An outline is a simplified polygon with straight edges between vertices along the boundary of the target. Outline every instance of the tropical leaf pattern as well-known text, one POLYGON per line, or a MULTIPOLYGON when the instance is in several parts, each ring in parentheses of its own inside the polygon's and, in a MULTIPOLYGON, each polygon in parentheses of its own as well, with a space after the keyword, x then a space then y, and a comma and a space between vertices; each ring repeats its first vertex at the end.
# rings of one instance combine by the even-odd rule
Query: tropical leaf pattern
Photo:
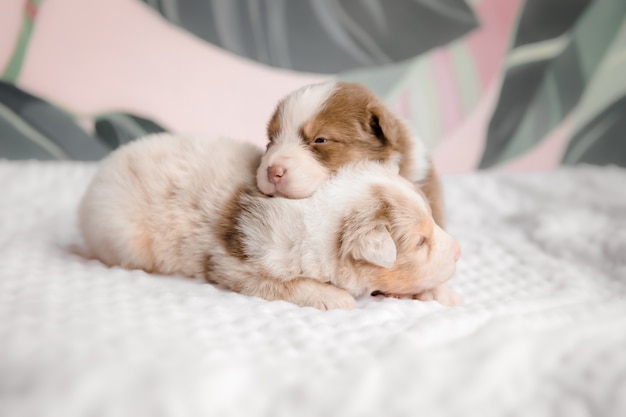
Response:
POLYGON ((148 119, 133 115, 121 113, 110 113, 95 116, 95 130, 96 134, 110 149, 114 149, 139 137, 154 133, 165 132, 165 129, 156 123, 148 119))
POLYGON ((137 116, 119 113, 99 115, 93 121, 95 125, 95 132, 89 133, 79 124, 79 120, 70 114, 8 83, 0 82, 0 157, 11 159, 59 159, 98 160, 107 155, 110 151, 127 142, 147 134, 165 131, 162 127, 151 121, 137 116))
POLYGON ((187 29, 199 37, 239 55, 273 66, 309 72, 332 73, 365 67, 384 65, 412 58, 436 47, 444 45, 466 34, 479 25, 472 9, 462 0, 396 0, 392 2, 380 0, 355 1, 351 0, 316 0, 300 1, 268 0, 144 0, 170 21, 187 29))
POLYGON ((365 84, 389 104, 412 125, 415 132, 434 149, 445 137, 459 128, 474 111, 496 79, 507 44, 508 28, 514 24, 516 1, 502 2, 498 0, 484 0, 473 10, 481 22, 481 27, 467 36, 461 38, 446 46, 415 57, 410 60, 381 68, 371 68, 366 70, 345 72, 339 75, 340 79, 359 82, 365 84))
MULTIPOLYGON (((281 69, 266 69, 281 74, 287 70, 329 74, 337 79, 362 82, 403 117, 434 150, 434 158, 442 172, 465 172, 472 169, 536 169, 576 163, 615 164, 626 167, 626 142, 623 137, 626 117, 626 0, 397 0, 393 2, 378 0, 313 0, 288 2, 284 0, 127 0, 154 19, 153 8, 171 32, 171 24, 195 34, 198 38, 246 58, 281 69)), ((141 116, 141 106, 123 112, 124 103, 146 103, 132 98, 133 89, 124 90, 126 101, 116 94, 115 107, 105 103, 94 111, 78 108, 69 110, 45 97, 38 97, 21 88, 21 77, 27 58, 43 0, 22 0, 21 25, 9 58, 0 72, 0 158, 23 159, 31 158, 97 160, 119 146, 146 134, 165 131, 162 125, 174 125, 167 112, 150 110, 165 120, 151 120, 141 116)), ((174 97, 172 102, 185 102, 184 92, 195 85, 180 68, 181 97, 174 97)), ((95 84, 83 94, 94 98, 121 74, 112 74, 107 83, 95 84)), ((183 109, 195 115, 187 120, 206 117, 200 105, 183 109)), ((178 42, 162 37, 154 42, 178 42)))
POLYGON ((522 13, 513 46, 508 53, 504 79, 498 103, 488 129, 486 146, 480 164, 480 168, 487 168, 520 155, 535 145, 560 123, 576 106, 606 55, 623 24, 626 16, 626 2, 610 0, 582 1, 571 1, 565 9, 559 0, 527 0, 522 13), (537 21, 548 27, 536 32, 537 21), (568 10, 565 14, 554 13, 563 9, 568 10))
POLYGON ((0 82, 0 135, 3 139, 0 143, 0 155, 12 158, 20 158, 36 157, 42 159, 77 159, 96 160, 106 155, 108 151, 101 143, 83 131, 69 115, 40 99, 29 94, 10 84, 0 82))
POLYGON ((611 104, 574 135, 570 141, 563 157, 563 163, 568 164, 585 163, 602 165, 607 164, 624 165, 624 159, 626 155, 626 140, 623 135, 626 130, 626 96, 622 96, 619 100, 611 104))
MULTIPOLYGON (((500 92, 499 100, 489 126, 487 137, 489 145, 484 154, 481 162, 482 166, 493 165, 501 156, 505 155, 512 138, 527 114, 531 111, 532 122, 536 128, 546 131, 550 122, 549 116, 551 112, 559 112, 564 107, 570 109, 576 97, 565 97, 570 91, 579 97, 581 83, 580 74, 574 71, 569 73, 566 66, 578 63, 575 49, 571 47, 569 31, 591 1, 587 0, 575 1, 566 9, 566 13, 558 14, 560 2, 551 0, 528 0, 525 4, 518 23, 517 32, 505 62, 505 75, 500 92), (554 69, 561 70, 565 74, 553 74, 554 69), (540 100, 536 107, 532 105, 534 100, 540 100), (544 93, 545 97, 540 95, 546 82, 544 93), (558 18, 549 18, 557 13, 558 18), (567 87, 574 87, 573 92, 567 87)), ((560 119, 562 115, 553 115, 560 119)))

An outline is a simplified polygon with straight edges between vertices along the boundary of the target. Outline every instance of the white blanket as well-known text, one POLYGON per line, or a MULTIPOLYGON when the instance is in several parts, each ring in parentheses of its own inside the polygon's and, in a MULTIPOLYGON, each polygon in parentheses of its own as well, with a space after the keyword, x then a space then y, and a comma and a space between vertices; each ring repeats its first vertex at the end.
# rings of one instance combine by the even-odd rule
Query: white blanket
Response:
POLYGON ((578 167, 541 174, 480 173, 444 179, 450 231, 459 240, 463 253, 456 277, 449 283, 466 299, 464 307, 446 308, 435 303, 367 297, 354 310, 322 312, 281 302, 270 302, 231 293, 197 281, 104 267, 101 263, 81 257, 75 210, 80 197, 94 171, 94 165, 75 163, 0 163, 0 415, 9 417, 148 416, 459 416, 626 416, 626 171, 615 168, 578 167))

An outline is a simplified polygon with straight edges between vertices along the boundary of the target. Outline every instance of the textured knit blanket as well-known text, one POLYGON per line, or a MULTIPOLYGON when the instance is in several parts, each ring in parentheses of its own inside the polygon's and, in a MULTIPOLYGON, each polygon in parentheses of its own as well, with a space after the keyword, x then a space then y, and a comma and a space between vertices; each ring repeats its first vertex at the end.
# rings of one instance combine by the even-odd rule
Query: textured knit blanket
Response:
POLYGON ((0 416, 14 417, 135 416, 279 416, 626 416, 626 171, 616 168, 579 167, 538 174, 486 172, 444 179, 449 231, 459 240, 463 254, 451 286, 466 299, 463 307, 447 308, 436 303, 368 297, 360 299, 355 310, 324 312, 235 294, 198 281, 106 267, 81 256, 82 245, 76 222, 76 206, 96 166, 78 163, 0 162, 0 416))

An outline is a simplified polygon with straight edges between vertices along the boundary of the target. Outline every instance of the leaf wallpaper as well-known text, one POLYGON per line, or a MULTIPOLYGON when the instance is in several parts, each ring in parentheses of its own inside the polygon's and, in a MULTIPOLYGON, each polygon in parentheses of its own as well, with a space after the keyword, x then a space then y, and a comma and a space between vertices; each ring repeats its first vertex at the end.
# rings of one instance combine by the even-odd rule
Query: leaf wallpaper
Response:
MULTIPOLYGON (((619 0, 367 0, 139 0, 93 1, 102 9, 97 13, 86 8, 77 0, 23 0, 18 18, 10 21, 17 30, 5 38, 5 62, 0 51, 0 158, 98 160, 120 145, 149 133, 168 131, 204 131, 197 125, 227 133, 230 125, 224 117, 212 118, 210 108, 226 111, 245 121, 253 115, 260 120, 273 109, 268 96, 285 82, 297 85, 297 79, 334 79, 363 82, 400 115, 433 150, 435 162, 443 173, 466 172, 475 169, 537 170, 578 163, 626 165, 626 2, 619 0), (36 31, 42 19, 56 19, 58 33, 64 32, 63 12, 67 23, 84 20, 84 26, 99 43, 90 48, 76 31, 61 39, 76 39, 70 66, 62 67, 63 61, 51 61, 60 68, 34 64, 39 56, 46 57, 45 38, 36 31), (98 73, 96 82, 58 87, 53 82, 63 71, 76 71, 75 79, 91 75, 81 64, 97 56, 115 69, 98 73), (241 87, 235 82, 220 84, 220 74, 236 74, 234 80, 253 80, 260 88, 241 87), (214 84, 249 107, 226 107, 224 93, 210 93, 214 84), (108 28, 114 27, 127 42, 113 42, 105 49, 108 28), (193 73, 195 53, 198 65, 206 61, 208 71, 193 73), (162 91, 163 73, 174 87, 162 91), (45 13, 47 7, 58 7, 56 15, 45 13), (96 19, 110 19, 100 30, 96 19)), ((235 126, 261 145, 263 126, 242 123, 235 126)))
POLYGON ((573 164, 581 162, 593 164, 607 164, 624 165, 624 158, 626 154, 626 139, 623 134, 626 130, 626 94, 617 101, 612 103, 574 135, 569 142, 562 161, 566 164, 573 164))
POLYGON ((411 58, 461 37, 479 25, 471 8, 462 0, 438 0, 390 1, 376 0, 357 1, 349 0, 304 0, 300 1, 270 0, 168 0, 144 0, 169 20, 203 39, 245 57, 273 66, 302 71, 333 73, 364 67, 384 65, 411 58))
POLYGON ((166 131, 154 122, 134 115, 119 113, 98 115, 94 116, 95 131, 91 134, 81 127, 73 116, 46 102, 23 91, 11 84, 0 82, 0 139, 0 156, 10 159, 58 159, 99 160, 120 145, 147 134, 166 131))
MULTIPOLYGON (((626 14, 626 2, 604 1, 573 1, 569 3, 566 14, 558 14, 562 2, 555 0, 527 0, 522 12, 512 47, 508 52, 506 69, 498 103, 489 125, 486 148, 479 167, 490 167, 501 161, 510 159, 531 148, 575 108, 623 25, 626 14), (535 32, 535 22, 550 23, 549 27, 535 32)), ((587 162, 583 157, 580 161, 587 162)))

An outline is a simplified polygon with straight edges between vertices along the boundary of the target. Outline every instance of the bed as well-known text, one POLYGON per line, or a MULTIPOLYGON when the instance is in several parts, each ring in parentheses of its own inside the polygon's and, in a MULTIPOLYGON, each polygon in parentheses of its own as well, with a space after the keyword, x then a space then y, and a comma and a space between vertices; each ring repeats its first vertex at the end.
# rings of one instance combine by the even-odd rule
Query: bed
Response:
POLYGON ((459 239, 463 253, 456 276, 450 283, 465 299, 463 307, 447 308, 435 303, 370 297, 360 299, 355 310, 326 312, 243 296, 197 281, 112 268, 84 257, 76 222, 76 206, 96 166, 90 162, 18 162, 0 161, 0 414, 4 416, 318 416, 626 416, 626 169, 583 165, 541 173, 481 171, 461 176, 444 176, 444 191, 449 214, 449 231, 459 239))

